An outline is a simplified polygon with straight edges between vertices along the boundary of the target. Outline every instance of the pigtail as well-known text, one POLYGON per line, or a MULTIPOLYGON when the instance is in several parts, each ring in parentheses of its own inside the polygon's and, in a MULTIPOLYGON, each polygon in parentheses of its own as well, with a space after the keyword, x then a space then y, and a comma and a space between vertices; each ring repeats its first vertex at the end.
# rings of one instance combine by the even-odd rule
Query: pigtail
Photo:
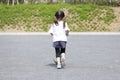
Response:
POLYGON ((63 18, 63 28, 67 27, 66 26, 65 23, 66 25, 66 18, 63 18))
POLYGON ((55 23, 55 25, 58 25, 58 21, 56 17, 54 17, 54 19, 53 23, 55 23))

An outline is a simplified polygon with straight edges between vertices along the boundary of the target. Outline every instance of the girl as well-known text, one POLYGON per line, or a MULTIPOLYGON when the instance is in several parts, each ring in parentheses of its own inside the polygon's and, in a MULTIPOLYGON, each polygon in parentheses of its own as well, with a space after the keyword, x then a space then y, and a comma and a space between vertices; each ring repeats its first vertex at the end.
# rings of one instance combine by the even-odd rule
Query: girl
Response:
POLYGON ((52 37, 53 35, 53 47, 55 48, 56 58, 57 68, 60 69, 61 67, 61 62, 64 62, 65 58, 66 45, 67 41, 67 37, 69 34, 70 29, 68 27, 67 23, 65 21, 65 15, 63 11, 60 10, 56 12, 54 17, 55 17, 53 24, 52 23, 50 30, 49 28, 49 33, 50 33, 52 37))

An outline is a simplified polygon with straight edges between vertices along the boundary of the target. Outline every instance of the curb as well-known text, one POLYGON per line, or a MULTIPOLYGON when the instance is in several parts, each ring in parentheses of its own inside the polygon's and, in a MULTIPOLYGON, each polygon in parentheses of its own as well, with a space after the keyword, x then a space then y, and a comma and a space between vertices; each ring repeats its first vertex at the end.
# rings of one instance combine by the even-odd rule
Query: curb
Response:
MULTIPOLYGON (((120 32, 70 32, 70 35, 120 35, 120 32)), ((45 32, 2 32, 4 33, 0 33, 0 35, 51 35, 49 33, 45 32)))

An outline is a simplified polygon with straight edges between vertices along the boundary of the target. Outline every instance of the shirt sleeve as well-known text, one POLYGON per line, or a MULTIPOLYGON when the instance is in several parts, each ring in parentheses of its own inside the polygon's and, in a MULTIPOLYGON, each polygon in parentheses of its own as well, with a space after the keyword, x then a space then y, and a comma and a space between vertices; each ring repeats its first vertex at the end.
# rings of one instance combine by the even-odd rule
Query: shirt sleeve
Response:
POLYGON ((70 31, 70 30, 67 23, 65 23, 65 29, 66 31, 70 31))
POLYGON ((53 25, 51 23, 51 26, 48 32, 49 33, 53 33, 53 25))

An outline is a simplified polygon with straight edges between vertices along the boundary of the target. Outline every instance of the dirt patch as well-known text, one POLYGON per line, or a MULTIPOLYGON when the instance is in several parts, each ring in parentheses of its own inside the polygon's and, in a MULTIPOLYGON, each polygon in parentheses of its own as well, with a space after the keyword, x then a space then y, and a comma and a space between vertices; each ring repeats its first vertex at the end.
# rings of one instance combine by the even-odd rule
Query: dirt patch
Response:
POLYGON ((120 7, 114 7, 112 8, 116 17, 116 19, 110 24, 109 28, 111 32, 119 32, 120 30, 120 7))

